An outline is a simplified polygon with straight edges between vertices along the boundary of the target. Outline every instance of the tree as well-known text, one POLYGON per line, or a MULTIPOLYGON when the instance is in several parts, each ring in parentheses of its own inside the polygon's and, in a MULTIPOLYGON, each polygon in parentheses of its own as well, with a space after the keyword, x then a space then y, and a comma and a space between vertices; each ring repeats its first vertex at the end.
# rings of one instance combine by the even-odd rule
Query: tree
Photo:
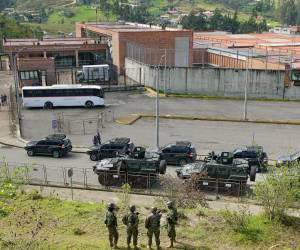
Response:
POLYGON ((296 7, 295 0, 282 0, 279 2, 279 6, 278 9, 280 21, 283 25, 294 25, 296 22, 297 16, 297 12, 296 7))

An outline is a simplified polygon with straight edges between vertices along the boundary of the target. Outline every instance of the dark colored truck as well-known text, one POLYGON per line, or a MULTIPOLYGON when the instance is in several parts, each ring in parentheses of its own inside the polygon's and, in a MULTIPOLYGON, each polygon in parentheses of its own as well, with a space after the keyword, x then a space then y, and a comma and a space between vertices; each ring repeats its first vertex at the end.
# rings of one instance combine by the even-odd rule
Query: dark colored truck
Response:
POLYGON ((98 175, 98 180, 101 185, 110 186, 120 186, 125 183, 129 183, 132 187, 149 187, 158 180, 160 174, 165 174, 166 172, 167 165, 165 160, 161 160, 160 155, 152 152, 146 152, 144 147, 135 147, 135 149, 127 155, 120 155, 114 158, 106 159, 99 161, 93 168, 94 173, 98 175))

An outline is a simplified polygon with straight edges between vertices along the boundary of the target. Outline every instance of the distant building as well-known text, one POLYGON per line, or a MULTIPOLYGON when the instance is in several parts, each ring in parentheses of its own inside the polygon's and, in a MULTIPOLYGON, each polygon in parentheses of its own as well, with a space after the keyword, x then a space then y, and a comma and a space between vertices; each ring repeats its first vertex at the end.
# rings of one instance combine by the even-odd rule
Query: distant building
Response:
POLYGON ((18 68, 20 79, 20 83, 24 85, 41 85, 43 73, 45 75, 44 82, 49 85, 55 84, 56 82, 55 77, 53 77, 54 72, 61 70, 73 68, 78 68, 84 65, 92 65, 106 63, 108 62, 108 45, 96 39, 86 38, 49 38, 44 40, 32 39, 5 39, 3 42, 3 53, 8 56, 9 56, 11 68, 13 64, 13 59, 17 54, 18 60, 18 68))
POLYGON ((169 64, 180 66, 187 66, 192 65, 193 32, 189 30, 184 30, 173 28, 163 28, 158 26, 123 22, 109 23, 92 23, 76 23, 76 37, 90 37, 102 40, 106 40, 109 45, 112 62, 119 75, 123 75, 125 71, 125 58, 127 53, 133 54, 140 59, 147 59, 149 63, 158 65, 166 50, 171 50, 175 51, 175 56, 169 59, 173 61, 169 64))
POLYGON ((288 26, 286 27, 276 27, 269 30, 270 33, 282 34, 291 35, 299 35, 300 33, 300 26, 288 26))

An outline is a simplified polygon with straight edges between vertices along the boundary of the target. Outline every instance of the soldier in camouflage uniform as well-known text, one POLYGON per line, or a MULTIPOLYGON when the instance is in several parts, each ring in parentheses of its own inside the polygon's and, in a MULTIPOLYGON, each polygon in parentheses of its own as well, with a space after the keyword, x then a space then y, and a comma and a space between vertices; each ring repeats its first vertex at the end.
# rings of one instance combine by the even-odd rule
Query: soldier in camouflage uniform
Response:
POLYGON ((133 241, 134 249, 137 249, 138 233, 139 216, 138 218, 139 213, 137 211, 136 213, 136 208, 133 204, 129 209, 130 211, 124 216, 122 220, 123 222, 127 227, 127 245, 129 250, 130 248, 131 238, 133 238, 133 241))
POLYGON ((148 248, 151 249, 152 243, 152 238, 154 233, 157 249, 160 249, 160 223, 161 215, 159 211, 158 211, 156 207, 153 207, 151 210, 152 214, 151 214, 146 218, 145 223, 145 227, 148 231, 147 230, 148 242, 148 248))
POLYGON ((167 222, 167 226, 168 236, 170 240, 170 248, 173 248, 173 244, 176 239, 176 232, 175 228, 177 223, 178 217, 177 211, 175 207, 173 202, 169 201, 167 204, 169 211, 166 218, 167 222))
POLYGON ((110 246, 115 248, 119 248, 117 247, 118 239, 117 223, 117 219, 116 215, 114 211, 116 208, 115 204, 113 203, 109 203, 107 209, 108 210, 106 214, 105 221, 106 226, 108 229, 110 246))

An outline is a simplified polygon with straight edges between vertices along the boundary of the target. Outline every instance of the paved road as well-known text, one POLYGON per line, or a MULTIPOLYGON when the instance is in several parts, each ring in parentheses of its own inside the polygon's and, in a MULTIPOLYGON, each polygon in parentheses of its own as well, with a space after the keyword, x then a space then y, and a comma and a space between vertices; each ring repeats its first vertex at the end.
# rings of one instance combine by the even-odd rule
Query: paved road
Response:
MULTIPOLYGON (((67 171, 69 168, 73 168, 74 175, 73 178, 74 184, 82 187, 85 182, 89 184, 90 187, 95 187, 100 188, 97 175, 93 173, 92 168, 95 164, 95 162, 90 161, 89 157, 85 154, 71 153, 65 157, 58 159, 50 157, 44 156, 40 156, 28 157, 24 149, 10 147, 5 145, 0 145, 0 157, 6 161, 6 162, 11 163, 16 166, 21 166, 24 164, 30 167, 30 177, 39 183, 40 180, 44 180, 46 176, 48 182, 52 184, 60 184, 60 185, 66 181, 70 183, 70 179, 67 178, 67 171), (45 166, 46 170, 42 167, 45 166)), ((175 170, 177 166, 168 166, 167 170, 167 174, 171 175, 175 177, 176 175, 175 170)))
MULTIPOLYGON (((103 113, 104 121, 102 129, 103 140, 107 140, 113 137, 120 136, 128 136, 138 145, 142 145, 151 147, 155 146, 155 121, 152 119, 143 119, 130 126, 121 125, 111 122, 113 115, 116 117, 128 114, 144 112, 153 113, 154 105, 154 99, 143 94, 124 92, 122 93, 107 93, 106 98, 108 108, 102 109, 88 110, 83 108, 67 109, 55 109, 50 111, 41 109, 29 109, 23 110, 22 131, 23 136, 27 139, 39 138, 53 132, 51 125, 51 120, 59 114, 63 113, 65 121, 66 132, 72 140, 74 145, 80 145, 89 146, 92 142, 92 136, 96 133, 97 127, 96 119, 99 113, 103 113)), ((243 123, 218 122, 200 121, 189 121, 161 120, 161 145, 178 140, 191 140, 195 145, 199 154, 205 154, 211 150, 219 151, 224 150, 230 150, 240 146, 251 144, 254 134, 256 143, 263 145, 271 158, 277 158, 278 155, 288 153, 299 150, 300 132, 298 134, 299 126, 243 123)), ((242 101, 220 100, 180 99, 162 99, 161 114, 182 114, 193 115, 232 116, 240 117, 242 114, 242 101)), ((253 118, 278 119, 300 119, 300 103, 296 102, 250 102, 249 116, 253 118)))

